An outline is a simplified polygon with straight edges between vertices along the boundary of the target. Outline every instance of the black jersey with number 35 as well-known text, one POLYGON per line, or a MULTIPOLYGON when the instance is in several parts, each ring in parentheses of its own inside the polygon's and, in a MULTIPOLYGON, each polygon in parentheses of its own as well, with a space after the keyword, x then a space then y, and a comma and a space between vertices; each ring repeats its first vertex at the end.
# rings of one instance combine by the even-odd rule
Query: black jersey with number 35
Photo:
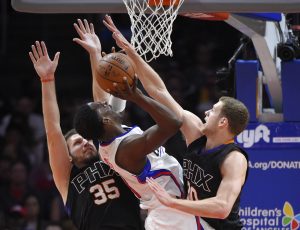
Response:
POLYGON ((121 229, 128 230, 139 230, 143 229, 140 218, 140 214, 139 203, 133 194, 124 183, 118 174, 117 174, 107 165, 101 161, 98 161, 86 167, 80 169, 73 166, 71 172, 66 207, 67 212, 75 225, 79 230, 117 230, 121 229))
MULTIPOLYGON (((209 150, 205 150, 206 140, 208 139, 204 136, 191 143, 188 147, 187 153, 184 157, 183 164, 185 187, 188 194, 188 199, 195 200, 200 200, 216 196, 218 188, 219 188, 222 178, 220 167, 225 159, 231 151, 236 151, 240 152, 248 159, 247 153, 243 150, 233 143, 225 144, 209 150)), ((238 212, 240 203, 240 195, 239 195, 228 217, 225 219, 202 218, 214 228, 218 230, 230 230, 241 229, 242 226, 238 212)))

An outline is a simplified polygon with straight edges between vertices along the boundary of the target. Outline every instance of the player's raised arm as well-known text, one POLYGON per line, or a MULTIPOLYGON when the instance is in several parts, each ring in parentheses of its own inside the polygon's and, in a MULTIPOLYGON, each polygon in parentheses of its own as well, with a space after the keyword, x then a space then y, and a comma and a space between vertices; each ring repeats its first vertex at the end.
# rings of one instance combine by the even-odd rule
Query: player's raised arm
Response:
POLYGON ((153 98, 169 108, 179 117, 183 119, 183 124, 180 130, 182 131, 185 137, 187 145, 193 141, 201 136, 202 134, 200 130, 202 123, 201 119, 192 113, 183 109, 174 99, 170 94, 167 89, 164 83, 157 73, 153 69, 149 64, 145 62, 135 50, 134 48, 126 39, 117 28, 112 20, 110 16, 106 15, 103 22, 106 27, 113 33, 113 37, 116 41, 117 45, 126 52, 128 56, 132 59, 135 65, 136 71, 140 80, 148 94, 153 98))
POLYGON ((72 40, 81 46, 89 53, 92 73, 92 88, 94 101, 106 102, 110 99, 109 98, 110 95, 103 90, 101 88, 98 84, 96 80, 97 73, 96 71, 97 67, 97 63, 102 57, 101 53, 102 49, 100 41, 97 35, 95 34, 94 27, 93 23, 87 23, 89 22, 85 19, 82 21, 81 19, 77 19, 77 23, 74 23, 73 25, 79 36, 79 38, 75 38, 72 40))
MULTIPOLYGON (((75 38, 72 40, 81 46, 89 53, 92 73, 92 85, 93 97, 94 101, 99 101, 103 103, 106 102, 110 104, 113 108, 113 110, 117 112, 121 112, 125 109, 126 105, 126 101, 122 100, 111 95, 104 91, 99 85, 96 79, 98 74, 97 73, 97 66, 99 61, 102 57, 103 52, 102 51, 101 43, 98 37, 95 32, 93 23, 89 23, 85 18, 83 21, 81 19, 77 19, 77 23, 73 23, 74 27, 78 34, 79 38, 75 38)), ((114 52, 114 46, 111 51, 114 52)))
POLYGON ((42 101, 43 115, 46 132, 48 147, 50 164, 56 186, 58 189, 65 204, 68 190, 68 184, 71 167, 71 163, 69 157, 68 150, 60 125, 60 115, 56 97, 55 86, 55 73, 58 63, 60 53, 57 51, 53 60, 50 59, 47 50, 45 43, 37 41, 31 46, 32 50, 29 54, 30 58, 37 73, 40 78, 42 85, 42 101))

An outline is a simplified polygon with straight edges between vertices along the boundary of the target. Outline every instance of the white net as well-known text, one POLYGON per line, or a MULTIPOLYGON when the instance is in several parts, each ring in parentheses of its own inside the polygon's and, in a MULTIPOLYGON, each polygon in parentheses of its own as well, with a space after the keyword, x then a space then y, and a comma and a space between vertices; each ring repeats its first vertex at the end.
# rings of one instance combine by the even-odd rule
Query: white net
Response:
POLYGON ((172 31, 173 23, 177 16, 178 11, 184 0, 123 0, 127 9, 131 22, 131 33, 132 31, 131 43, 135 48, 140 55, 149 63, 152 59, 156 59, 159 55, 163 54, 167 56, 171 56, 173 55, 171 47, 172 46, 171 35, 172 31))

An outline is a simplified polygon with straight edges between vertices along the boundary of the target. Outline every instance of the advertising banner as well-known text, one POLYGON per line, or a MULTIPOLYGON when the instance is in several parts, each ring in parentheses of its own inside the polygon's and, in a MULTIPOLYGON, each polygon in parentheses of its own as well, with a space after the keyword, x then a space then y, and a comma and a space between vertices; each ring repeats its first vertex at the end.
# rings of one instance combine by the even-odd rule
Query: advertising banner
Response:
POLYGON ((242 198, 240 214, 244 225, 243 229, 268 230, 292 230, 300 229, 300 123, 258 123, 256 124, 250 124, 248 128, 243 133, 238 136, 236 141, 249 153, 249 175, 242 194, 242 198))
POLYGON ((280 148, 284 149, 291 148, 296 148, 300 149, 300 123, 291 122, 287 123, 281 122, 283 123, 250 123, 247 129, 237 136, 236 140, 243 148, 260 149, 264 148, 267 149, 276 149, 280 148))

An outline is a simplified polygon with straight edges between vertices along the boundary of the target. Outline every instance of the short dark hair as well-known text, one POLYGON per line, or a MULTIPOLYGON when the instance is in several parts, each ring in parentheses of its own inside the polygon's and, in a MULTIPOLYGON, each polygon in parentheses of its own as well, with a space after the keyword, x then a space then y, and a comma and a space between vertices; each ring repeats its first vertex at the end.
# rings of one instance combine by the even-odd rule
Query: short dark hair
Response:
POLYGON ((71 136, 72 136, 76 134, 78 134, 76 130, 74 128, 66 132, 64 136, 66 142, 71 136))
POLYGON ((249 114, 248 110, 244 104, 240 101, 234 98, 230 97, 226 97, 224 96, 219 99, 223 104, 221 112, 221 116, 225 116, 228 120, 229 124, 229 128, 232 134, 237 135, 243 131, 247 126, 249 119, 249 114))
POLYGON ((88 104, 84 104, 86 105, 81 106, 77 112, 74 117, 74 121, 73 121, 75 129, 81 136, 89 140, 90 139, 97 139, 103 135, 104 131, 103 121, 101 117, 97 114, 96 108, 91 108, 88 104))

